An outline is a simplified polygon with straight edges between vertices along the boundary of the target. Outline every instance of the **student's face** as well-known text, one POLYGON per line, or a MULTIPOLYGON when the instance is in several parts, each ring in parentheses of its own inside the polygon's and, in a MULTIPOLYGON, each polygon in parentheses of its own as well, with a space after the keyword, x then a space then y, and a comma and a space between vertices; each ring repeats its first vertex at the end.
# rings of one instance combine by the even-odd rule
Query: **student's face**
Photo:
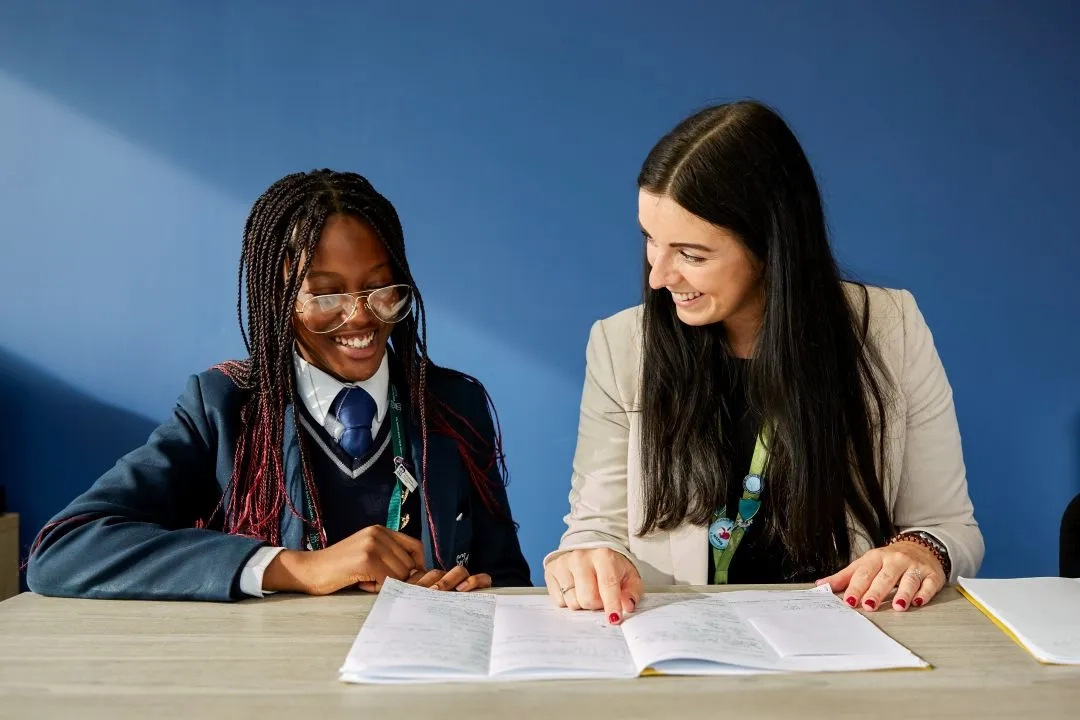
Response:
POLYGON ((762 264, 731 231, 714 225, 686 210, 669 197, 653 195, 643 190, 639 192, 639 222, 647 241, 647 259, 650 266, 649 283, 652 289, 670 291, 678 317, 686 325, 700 326, 718 322, 735 323, 742 321, 752 324, 760 321, 762 306, 760 287, 762 264))
MULTIPOLYGON (((297 311, 310 296, 357 292, 383 287, 394 283, 390 257, 385 247, 372 228, 365 222, 349 215, 335 214, 328 218, 314 252, 308 272, 301 285, 297 303, 297 311)), ((301 357, 341 380, 349 382, 363 381, 373 376, 381 363, 392 326, 372 316, 361 301, 350 320, 332 332, 321 334, 310 331, 304 324, 299 314, 294 315, 294 329, 301 357)))

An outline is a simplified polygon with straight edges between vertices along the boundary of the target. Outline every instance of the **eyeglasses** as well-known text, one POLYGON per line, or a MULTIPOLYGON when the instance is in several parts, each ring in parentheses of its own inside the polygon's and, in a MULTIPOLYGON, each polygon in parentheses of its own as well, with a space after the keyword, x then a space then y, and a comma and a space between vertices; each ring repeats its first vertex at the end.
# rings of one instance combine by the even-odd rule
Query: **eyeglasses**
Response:
POLYGON ((362 302, 368 314, 382 322, 388 324, 397 323, 409 315, 412 305, 412 287, 405 284, 398 284, 376 289, 353 293, 345 293, 308 296, 297 312, 300 316, 305 327, 312 332, 321 334, 333 332, 352 320, 362 302))

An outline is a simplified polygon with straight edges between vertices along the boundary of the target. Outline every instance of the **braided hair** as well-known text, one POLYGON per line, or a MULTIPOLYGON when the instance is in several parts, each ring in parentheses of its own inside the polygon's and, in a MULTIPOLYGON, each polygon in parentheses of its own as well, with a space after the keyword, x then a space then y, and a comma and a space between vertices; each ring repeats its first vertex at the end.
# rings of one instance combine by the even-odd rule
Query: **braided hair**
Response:
MULTIPOLYGON (((489 394, 482 390, 495 422, 494 444, 475 430, 464 418, 430 392, 428 380, 434 373, 459 377, 483 388, 476 378, 433 364, 427 356, 425 306, 406 259, 402 226, 393 205, 361 175, 324 169, 289 175, 272 184, 254 204, 245 226, 238 278, 237 315, 248 356, 247 360, 226 362, 217 367, 241 388, 251 392, 241 408, 241 429, 230 482, 218 510, 224 507, 224 532, 257 537, 280 545, 280 515, 285 509, 304 520, 307 530, 316 532, 326 542, 307 449, 303 438, 299 442, 303 480, 312 503, 312 517, 305 517, 289 498, 284 481, 283 439, 285 415, 290 405, 298 427, 299 413, 292 356, 294 344, 293 313, 297 296, 328 217, 337 214, 351 215, 369 224, 389 252, 396 282, 410 285, 414 299, 413 311, 391 330, 390 340, 409 392, 411 420, 420 427, 422 474, 427 482, 427 443, 429 430, 452 438, 473 485, 488 510, 502 518, 510 515, 495 498, 488 472, 495 465, 503 485, 507 478, 501 431, 489 394), (247 322, 245 328, 243 309, 245 295, 247 302, 247 322)), ((437 539, 432 538, 437 561, 442 564, 437 539)))

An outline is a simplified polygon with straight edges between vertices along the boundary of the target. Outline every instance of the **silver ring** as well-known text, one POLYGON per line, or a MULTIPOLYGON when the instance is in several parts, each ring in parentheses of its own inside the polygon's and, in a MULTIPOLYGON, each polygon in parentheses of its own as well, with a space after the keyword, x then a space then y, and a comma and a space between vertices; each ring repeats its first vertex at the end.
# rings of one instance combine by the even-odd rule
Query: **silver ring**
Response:
POLYGON ((914 575, 917 581, 921 583, 924 578, 923 573, 921 569, 917 567, 914 567, 910 569, 909 568, 908 573, 914 575))
POLYGON ((563 596, 564 595, 569 591, 574 589, 574 585, 572 584, 564 588, 560 588, 560 592, 563 596))

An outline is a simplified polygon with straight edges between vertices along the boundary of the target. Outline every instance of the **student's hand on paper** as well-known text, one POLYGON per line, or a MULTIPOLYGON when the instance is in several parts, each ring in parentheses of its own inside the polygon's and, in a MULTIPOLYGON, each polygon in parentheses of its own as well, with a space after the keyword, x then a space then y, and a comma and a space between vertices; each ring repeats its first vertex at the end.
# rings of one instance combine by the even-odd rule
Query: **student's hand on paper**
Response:
POLYGON ((388 576, 405 581, 417 570, 424 570, 424 556, 422 544, 416 538, 379 526, 370 526, 324 549, 312 552, 285 550, 279 553, 267 567, 263 579, 263 586, 265 590, 301 592, 312 595, 326 595, 347 587, 355 587, 368 592, 378 591, 388 576))
POLYGON ((918 543, 907 541, 899 541, 884 547, 871 550, 836 574, 817 581, 818 585, 829 583, 833 592, 842 593, 844 600, 853 607, 860 606, 871 611, 879 609, 895 588, 891 604, 894 610, 903 611, 926 604, 941 590, 946 580, 942 566, 933 552, 918 543))
POLYGON ((437 590, 465 592, 492 587, 492 580, 489 574, 484 573, 471 575, 464 566, 458 565, 449 571, 445 571, 437 569, 428 571, 415 570, 407 582, 418 586, 432 588, 437 590))
POLYGON ((568 551, 552 560, 545 569, 545 579, 549 595, 558 606, 572 609, 603 610, 611 623, 616 624, 633 611, 643 595, 642 580, 636 568, 624 555, 606 548, 568 551))

